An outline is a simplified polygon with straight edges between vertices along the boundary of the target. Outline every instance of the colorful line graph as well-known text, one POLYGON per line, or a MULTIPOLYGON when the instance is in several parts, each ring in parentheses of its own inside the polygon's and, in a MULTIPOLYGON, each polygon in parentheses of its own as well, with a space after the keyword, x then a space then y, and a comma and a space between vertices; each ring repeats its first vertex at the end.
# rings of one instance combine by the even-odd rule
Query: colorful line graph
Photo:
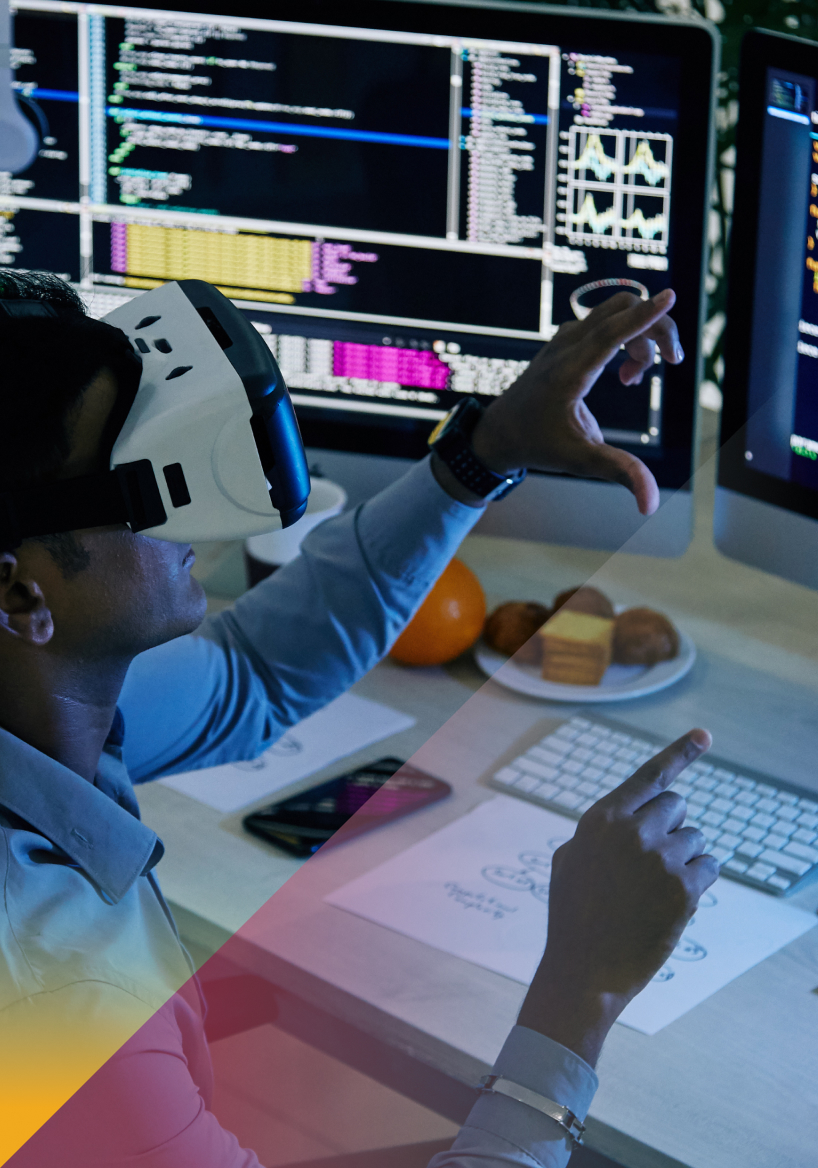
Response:
POLYGON ((615 205, 598 211, 592 194, 587 193, 579 211, 568 215, 568 221, 576 227, 588 226, 592 234, 601 235, 618 227, 620 231, 636 231, 642 239, 652 239, 666 231, 668 218, 662 213, 646 217, 639 206, 627 217, 621 217, 615 205))
POLYGON ((616 175, 641 175, 648 184, 655 186, 668 180, 670 172, 668 165, 655 157, 649 141, 645 138, 639 139, 633 157, 629 163, 623 164, 607 154, 599 134, 589 134, 582 151, 577 159, 567 164, 569 168, 576 171, 587 169, 594 173, 598 181, 603 182, 616 175))

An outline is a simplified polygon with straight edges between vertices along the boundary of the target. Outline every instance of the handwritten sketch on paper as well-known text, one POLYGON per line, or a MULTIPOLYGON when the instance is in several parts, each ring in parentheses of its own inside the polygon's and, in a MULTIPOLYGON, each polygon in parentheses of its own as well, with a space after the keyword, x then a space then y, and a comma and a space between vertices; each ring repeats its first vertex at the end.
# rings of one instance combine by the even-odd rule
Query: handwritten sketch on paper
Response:
MULTIPOLYGON (((574 834, 575 822, 502 794, 483 803, 468 814, 327 897, 327 902, 527 985, 538 964, 546 939, 551 859, 558 846, 574 834)), ((728 880, 720 879, 705 896, 674 952, 650 984, 627 1008, 620 1021, 645 1033, 654 1033, 817 923, 812 915, 728 880)))
POLYGON ((258 758, 167 777, 159 782, 225 813, 235 811, 316 772, 333 761, 412 726, 416 719, 389 707, 347 692, 286 733, 258 758))

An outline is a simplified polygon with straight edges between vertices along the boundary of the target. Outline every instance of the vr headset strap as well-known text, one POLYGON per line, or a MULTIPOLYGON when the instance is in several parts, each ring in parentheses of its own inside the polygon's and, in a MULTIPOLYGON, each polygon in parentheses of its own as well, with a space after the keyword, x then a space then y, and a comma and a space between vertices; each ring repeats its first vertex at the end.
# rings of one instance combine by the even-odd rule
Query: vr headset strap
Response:
POLYGON ((165 523, 167 517, 150 460, 145 459, 117 466, 110 471, 51 482, 17 491, 0 493, 0 542, 16 547, 23 539, 70 531, 125 523, 135 532, 165 523))

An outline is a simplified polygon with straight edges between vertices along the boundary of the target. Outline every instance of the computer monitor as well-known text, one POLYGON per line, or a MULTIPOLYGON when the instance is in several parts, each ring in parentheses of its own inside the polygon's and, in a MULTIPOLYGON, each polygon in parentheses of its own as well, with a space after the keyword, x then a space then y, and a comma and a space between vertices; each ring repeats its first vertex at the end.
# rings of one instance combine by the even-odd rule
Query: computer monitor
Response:
MULTIPOLYGON (((0 179, 2 263, 57 271, 77 282, 100 310, 171 278, 198 277, 215 283, 245 311, 273 349, 288 382, 312 460, 359 499, 424 454, 429 431, 464 392, 488 401, 505 390, 561 321, 576 319, 619 287, 645 296, 671 284, 680 295, 676 313, 688 359, 678 368, 657 363, 640 386, 624 388, 613 370, 605 373, 588 400, 609 440, 638 452, 655 473, 666 498, 683 489, 646 531, 639 549, 674 555, 686 547, 690 529, 689 482, 693 449, 715 43, 706 23, 517 4, 416 3, 390 0, 243 2, 240 12, 213 15, 46 0, 17 0, 15 93, 43 139, 39 157, 26 171, 0 179)), ((620 546, 641 524, 632 498, 621 486, 534 474, 512 498, 488 510, 483 530, 602 547, 620 546)))
POLYGON ((736 183, 730 266, 722 431, 714 523, 716 545, 726 555, 806 585, 818 588, 818 217, 818 45, 779 34, 753 31, 743 40, 740 77, 740 120, 737 133, 736 183))

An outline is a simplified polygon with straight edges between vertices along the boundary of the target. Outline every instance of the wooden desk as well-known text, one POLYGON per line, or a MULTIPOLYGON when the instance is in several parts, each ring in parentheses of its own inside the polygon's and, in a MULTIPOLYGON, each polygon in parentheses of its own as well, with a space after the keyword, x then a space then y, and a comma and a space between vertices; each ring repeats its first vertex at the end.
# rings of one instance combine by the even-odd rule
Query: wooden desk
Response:
MULTIPOLYGON (((366 1068, 423 1103, 459 1121, 471 1097, 468 1089, 492 1062, 524 995, 522 986, 322 903, 322 896, 460 815, 490 794, 478 779, 513 740, 541 719, 564 717, 575 709, 526 699, 485 680, 467 659, 448 668, 409 671, 386 661, 358 684, 356 691, 416 715, 417 726, 382 743, 375 752, 409 757, 453 784, 454 798, 315 859, 305 868, 242 833, 239 815, 225 817, 158 785, 139 792, 145 819, 166 841, 160 876, 187 938, 210 950, 241 926, 294 874, 299 873, 243 931, 242 961, 282 990, 284 1024, 340 1056, 351 1034, 366 1068)), ((818 1115, 810 1103, 818 1073, 818 930, 813 930, 651 1038, 615 1025, 600 1063, 601 1086, 591 1111, 587 1143, 631 1168, 684 1164, 692 1168, 806 1168, 818 1146, 818 1115)), ((609 709, 618 719, 671 737, 697 724, 712 729, 718 754, 799 782, 818 793, 818 595, 726 561, 715 553, 704 526, 682 560, 660 561, 471 537, 460 552, 483 579, 489 598, 550 598, 557 589, 590 578, 622 603, 646 602, 663 608, 692 634, 700 656, 690 676, 666 692, 609 709)), ((818 903, 817 884, 794 900, 813 911, 818 903)), ((701 512, 706 516, 709 483, 701 484, 701 512)), ((348 760, 353 764, 374 757, 371 748, 348 760)))

